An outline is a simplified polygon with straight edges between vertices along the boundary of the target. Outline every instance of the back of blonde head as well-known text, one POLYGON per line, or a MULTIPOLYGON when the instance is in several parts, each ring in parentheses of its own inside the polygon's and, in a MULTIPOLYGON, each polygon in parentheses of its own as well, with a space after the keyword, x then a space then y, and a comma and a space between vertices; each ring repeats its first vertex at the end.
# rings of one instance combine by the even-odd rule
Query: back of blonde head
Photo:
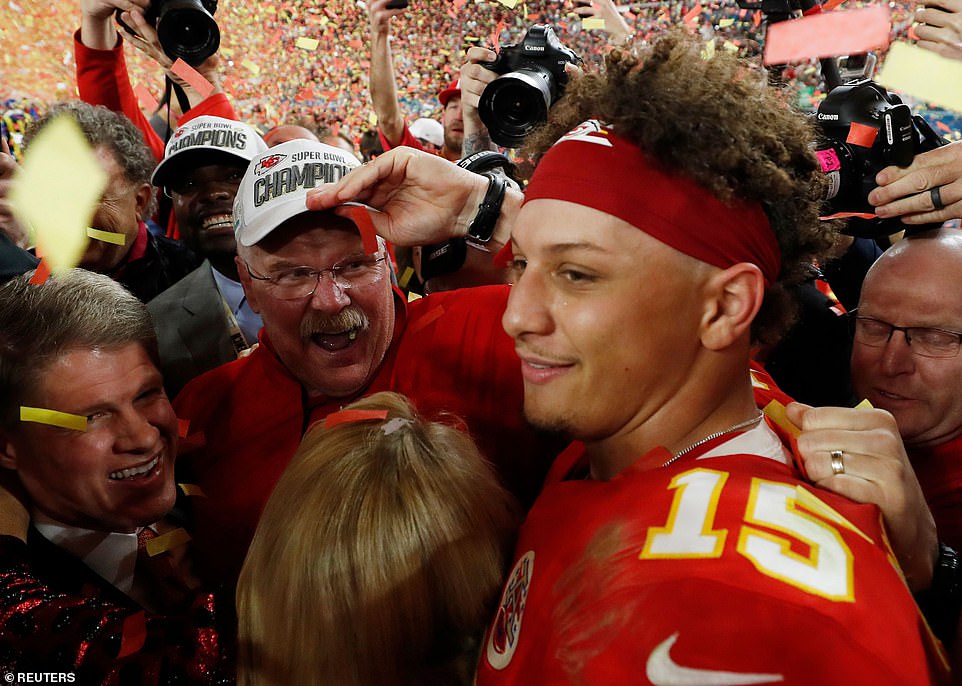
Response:
POLYGON ((421 421, 403 396, 381 392, 351 405, 349 409, 385 409, 389 419, 346 423, 329 428, 318 425, 307 433, 267 504, 241 574, 237 592, 239 623, 239 682, 242 686, 294 684, 378 685, 469 683, 474 662, 471 639, 481 632, 501 585, 505 558, 517 520, 515 503, 500 485, 468 436, 448 425, 421 421))

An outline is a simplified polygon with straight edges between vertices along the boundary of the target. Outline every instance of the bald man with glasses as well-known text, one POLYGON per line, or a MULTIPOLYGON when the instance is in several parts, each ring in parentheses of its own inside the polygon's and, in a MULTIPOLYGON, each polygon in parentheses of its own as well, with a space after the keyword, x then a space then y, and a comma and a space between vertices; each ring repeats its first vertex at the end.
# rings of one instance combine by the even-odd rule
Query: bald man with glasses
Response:
POLYGON ((889 411, 894 418, 935 519, 940 539, 957 550, 962 548, 962 354, 962 302, 958 287, 962 272, 962 232, 956 229, 941 229, 920 233, 900 241, 882 255, 866 276, 855 320, 852 365, 853 384, 859 397, 868 399, 873 406, 889 411))

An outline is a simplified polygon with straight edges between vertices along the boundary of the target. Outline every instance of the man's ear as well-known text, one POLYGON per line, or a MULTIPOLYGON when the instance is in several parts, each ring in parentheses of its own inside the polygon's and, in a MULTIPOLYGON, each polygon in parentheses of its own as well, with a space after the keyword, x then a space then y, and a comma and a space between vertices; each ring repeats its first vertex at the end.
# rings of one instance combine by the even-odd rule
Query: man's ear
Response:
POLYGON ((239 278, 245 293, 248 304, 254 312, 260 314, 261 310, 256 295, 252 286, 252 281, 245 260, 239 255, 234 257, 237 268, 239 278))
POLYGON ((17 469, 17 459, 16 450, 10 437, 9 431, 0 426, 0 467, 16 471, 17 469))
POLYGON ((711 276, 706 284, 706 307, 701 324, 701 339, 704 346, 709 349, 718 351, 727 348, 746 335, 750 336, 750 327, 761 306, 764 295, 764 278, 759 267, 750 263, 738 263, 711 276))
POLYGON ((136 193, 136 209, 138 217, 142 220, 146 220, 148 211, 153 195, 154 189, 152 185, 148 183, 143 183, 138 189, 136 193))

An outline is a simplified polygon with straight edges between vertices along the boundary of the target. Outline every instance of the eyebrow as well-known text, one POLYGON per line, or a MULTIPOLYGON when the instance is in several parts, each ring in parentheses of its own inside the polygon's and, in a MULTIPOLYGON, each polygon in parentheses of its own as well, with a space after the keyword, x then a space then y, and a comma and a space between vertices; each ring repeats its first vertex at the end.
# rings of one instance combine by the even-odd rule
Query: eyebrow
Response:
MULTIPOLYGON (((546 252, 555 255, 575 251, 583 250, 594 253, 608 255, 610 251, 594 243, 580 241, 575 242, 557 243, 548 245, 542 249, 546 252)), ((523 253, 523 249, 520 248, 515 240, 512 240, 512 247, 519 250, 523 253)))

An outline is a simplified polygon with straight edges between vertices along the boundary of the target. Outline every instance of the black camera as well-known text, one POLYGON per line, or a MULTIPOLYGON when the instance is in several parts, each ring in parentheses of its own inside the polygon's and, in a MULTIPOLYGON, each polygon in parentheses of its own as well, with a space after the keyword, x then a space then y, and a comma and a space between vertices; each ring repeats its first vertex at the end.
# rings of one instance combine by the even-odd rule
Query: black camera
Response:
MULTIPOLYGON (((144 14, 146 22, 156 28, 160 44, 165 53, 173 60, 180 58, 195 68, 218 50, 220 42, 220 31, 213 17, 219 0, 153 0, 144 14)), ((131 34, 136 33, 120 19, 121 12, 118 8, 116 15, 118 23, 131 34)))
MULTIPOLYGON (((883 168, 893 165, 904 167, 912 163, 915 155, 945 145, 946 141, 936 134, 921 116, 913 114, 897 95, 890 93, 870 79, 861 79, 837 87, 830 91, 819 107, 815 115, 824 137, 815 150, 821 166, 830 181, 827 196, 828 215, 842 212, 875 213, 866 196, 876 187, 875 177, 883 168)), ((851 221, 849 234, 876 238, 907 228, 897 219, 874 219, 869 221, 851 221)))
POLYGON ((577 64, 582 61, 578 55, 561 44, 552 28, 546 25, 534 25, 529 29, 520 43, 504 47, 493 62, 482 62, 481 65, 501 75, 486 86, 479 101, 479 115, 489 132, 492 141, 504 147, 517 148, 534 128, 547 120, 548 110, 562 95, 568 79, 565 69, 567 63, 577 64))

